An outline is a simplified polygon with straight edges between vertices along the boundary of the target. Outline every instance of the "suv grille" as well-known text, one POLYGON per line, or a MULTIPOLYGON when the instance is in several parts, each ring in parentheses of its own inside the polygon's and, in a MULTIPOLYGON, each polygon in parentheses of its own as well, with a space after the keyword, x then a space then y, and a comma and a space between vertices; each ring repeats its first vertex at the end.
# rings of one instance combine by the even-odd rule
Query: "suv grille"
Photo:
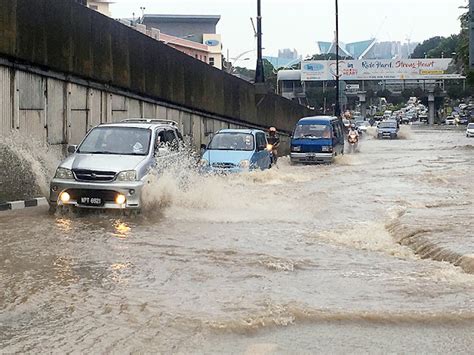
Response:
POLYGON ((236 165, 232 163, 212 163, 212 167, 222 169, 230 169, 235 167, 236 165))
POLYGON ((83 170, 78 170, 74 169, 73 172, 74 176, 77 181, 83 181, 87 182, 91 181, 100 182, 110 182, 114 180, 116 175, 116 173, 115 172, 105 171, 83 170))

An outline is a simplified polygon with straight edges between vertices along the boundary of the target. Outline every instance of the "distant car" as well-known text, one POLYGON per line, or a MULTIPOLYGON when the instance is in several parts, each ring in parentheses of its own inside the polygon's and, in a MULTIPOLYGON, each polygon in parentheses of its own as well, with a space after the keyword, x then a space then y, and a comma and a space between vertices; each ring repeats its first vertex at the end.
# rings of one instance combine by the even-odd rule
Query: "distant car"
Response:
POLYGON ((365 121, 357 121, 355 124, 355 125, 359 132, 366 132, 369 126, 370 126, 369 122, 365 121))
POLYGON ((411 122, 411 116, 409 116, 406 114, 404 115, 403 115, 401 119, 401 123, 407 124, 411 122))
POLYGON ((469 118, 468 120, 467 116, 460 116, 459 120, 459 124, 464 125, 468 124, 469 122, 469 118))
POLYGON ((466 137, 474 137, 474 123, 470 123, 467 125, 466 132, 466 137))
POLYGON ((398 132, 399 130, 397 121, 393 120, 388 120, 380 122, 377 128, 377 138, 380 139, 388 138, 390 139, 394 139, 398 138, 398 132))
POLYGON ((390 110, 386 110, 383 115, 384 120, 385 119, 389 119, 392 115, 393 112, 390 110))
POLYGON ((427 123, 428 121, 428 116, 425 114, 420 114, 419 117, 419 121, 427 123))
POLYGON ((454 125, 455 123, 455 118, 452 116, 448 116, 445 121, 445 124, 448 125, 454 125))
POLYGON ((200 168, 202 172, 209 173, 236 173, 253 170, 262 170, 271 168, 272 164, 272 152, 268 148, 267 138, 264 132, 260 130, 250 129, 224 129, 219 131, 215 134, 203 153, 200 163, 200 168))

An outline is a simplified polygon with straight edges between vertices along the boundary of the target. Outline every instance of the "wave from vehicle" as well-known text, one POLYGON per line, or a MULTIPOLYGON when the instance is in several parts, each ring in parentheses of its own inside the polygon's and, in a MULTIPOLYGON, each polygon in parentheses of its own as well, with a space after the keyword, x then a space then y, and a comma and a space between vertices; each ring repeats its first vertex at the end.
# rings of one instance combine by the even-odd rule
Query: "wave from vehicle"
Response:
POLYGON ((9 184, 8 188, 5 184, 1 188, 6 191, 8 190, 12 192, 12 196, 6 196, 12 198, 32 198, 31 194, 49 196, 49 181, 54 174, 55 170, 61 159, 61 150, 60 146, 50 146, 31 137, 27 137, 16 132, 12 132, 9 136, 2 136, 0 139, 0 164, 3 170, 3 178, 4 182, 9 184))
POLYGON ((280 304, 268 301, 264 309, 235 319, 214 320, 205 322, 208 327, 217 332, 227 332, 241 334, 254 334, 260 330, 277 327, 285 327, 299 324, 325 322, 353 322, 359 324, 364 322, 370 324, 389 324, 393 325, 402 324, 428 324, 434 325, 459 324, 474 322, 474 312, 461 312, 463 313, 445 311, 431 312, 422 311, 418 312, 405 311, 407 312, 360 310, 347 311, 341 310, 315 309, 305 305, 296 303, 280 304))

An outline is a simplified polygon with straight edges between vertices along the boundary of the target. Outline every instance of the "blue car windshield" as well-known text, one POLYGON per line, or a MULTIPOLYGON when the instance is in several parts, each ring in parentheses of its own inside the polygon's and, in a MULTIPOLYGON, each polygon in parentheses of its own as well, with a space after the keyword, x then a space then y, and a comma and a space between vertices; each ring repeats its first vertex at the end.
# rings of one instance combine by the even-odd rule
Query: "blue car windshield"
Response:
POLYGON ((225 133, 219 133, 214 136, 208 147, 209 150, 224 150, 247 151, 254 151, 254 139, 253 134, 224 132, 225 133))
POLYGON ((328 138, 332 138, 331 133, 331 126, 324 124, 299 124, 296 128, 294 134, 294 138, 298 139, 299 138, 308 138, 313 139, 328 138))
POLYGON ((149 150, 151 137, 151 130, 142 128, 126 127, 120 127, 102 126, 94 129, 90 132, 80 146, 77 152, 85 154, 102 154, 125 155, 147 155, 149 150))

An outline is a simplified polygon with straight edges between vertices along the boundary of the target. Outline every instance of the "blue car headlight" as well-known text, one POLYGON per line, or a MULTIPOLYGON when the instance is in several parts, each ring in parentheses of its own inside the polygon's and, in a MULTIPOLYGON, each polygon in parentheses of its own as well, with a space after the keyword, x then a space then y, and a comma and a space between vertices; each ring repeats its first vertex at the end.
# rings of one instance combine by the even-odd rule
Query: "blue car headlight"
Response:
POLYGON ((249 169, 250 167, 250 161, 248 160, 242 160, 241 162, 240 160, 239 167, 242 169, 249 169))
POLYGON ((332 152, 332 146, 322 146, 322 152, 332 152))
POLYGON ((293 151, 291 152, 301 152, 301 146, 292 146, 291 150, 293 151))

